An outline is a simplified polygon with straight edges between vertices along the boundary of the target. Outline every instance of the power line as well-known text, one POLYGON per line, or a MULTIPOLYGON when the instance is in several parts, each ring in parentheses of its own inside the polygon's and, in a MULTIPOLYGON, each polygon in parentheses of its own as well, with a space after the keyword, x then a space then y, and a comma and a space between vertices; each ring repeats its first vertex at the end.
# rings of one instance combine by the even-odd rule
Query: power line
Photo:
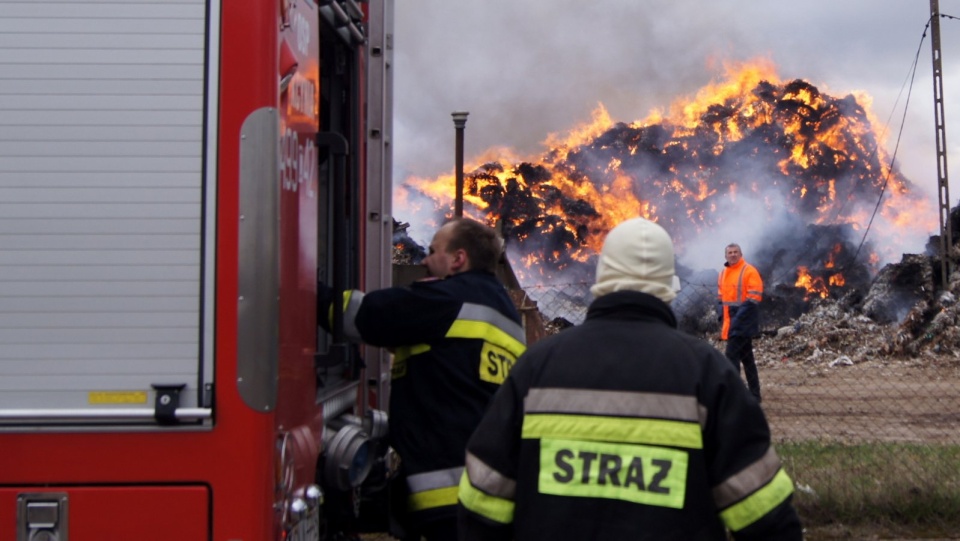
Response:
MULTIPOLYGON (((905 89, 907 90, 903 114, 896 141, 891 157, 889 166, 880 189, 876 204, 852 259, 856 261, 865 244, 876 215, 882 203, 890 176, 893 172, 897 154, 902 138, 916 74, 920 53, 930 25, 930 20, 928 19, 921 36, 914 59, 909 69, 889 115, 874 146, 872 156, 876 156, 879 151, 879 141, 889 128, 890 123, 905 89)), ((834 214, 835 219, 839 217, 847 203, 865 180, 861 177, 854 185, 834 214)), ((784 271, 781 275, 773 278, 772 283, 780 283, 789 271, 784 271)), ((849 267, 841 267, 836 270, 841 273, 849 267)), ((956 17, 942 15, 940 16, 956 19, 956 17)), ((798 260, 790 267, 795 267, 798 260)))
MULTIPOLYGON (((911 69, 909 71, 909 77, 910 83, 907 87, 907 96, 905 102, 903 114, 896 142, 891 157, 890 163, 882 185, 878 199, 857 249, 853 259, 856 260, 862 248, 871 229, 873 222, 882 202, 889 179, 890 175, 894 169, 895 162, 906 121, 907 111, 909 107, 913 84, 915 80, 919 58, 923 43, 926 37, 926 33, 930 26, 930 21, 929 19, 924 28, 911 69)), ((901 87, 900 96, 903 92, 903 87, 901 87)))

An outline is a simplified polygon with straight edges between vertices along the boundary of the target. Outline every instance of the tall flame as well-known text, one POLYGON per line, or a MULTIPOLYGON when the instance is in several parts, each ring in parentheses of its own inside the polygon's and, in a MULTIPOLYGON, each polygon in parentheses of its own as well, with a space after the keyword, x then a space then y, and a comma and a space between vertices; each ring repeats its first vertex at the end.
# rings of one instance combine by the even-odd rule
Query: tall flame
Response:
MULTIPOLYGON (((898 229, 935 229, 935 216, 930 201, 913 193, 911 183, 890 166, 867 96, 851 94, 841 98, 831 97, 804 80, 780 81, 772 65, 764 61, 727 68, 725 79, 702 88, 693 98, 676 99, 667 112, 653 111, 647 118, 630 123, 614 122, 601 103, 590 122, 570 130, 566 136, 552 134, 546 138, 547 150, 537 158, 520 158, 508 149, 493 149, 468 163, 464 196, 466 213, 492 223, 501 222, 508 241, 527 267, 540 263, 537 280, 547 280, 588 261, 598 253, 605 233, 622 220, 640 215, 661 224, 671 233, 680 255, 702 233, 738 221, 746 227, 764 230, 775 220, 788 217, 796 226, 842 226, 847 236, 862 235, 868 224, 885 229, 884 236, 896 236, 898 229), (754 215, 745 211, 744 203, 757 210, 754 215)), ((770 237, 768 253, 793 251, 792 257, 770 256, 790 268, 778 269, 785 276, 796 275, 798 288, 815 267, 824 286, 846 283, 834 259, 842 252, 845 258, 875 265, 876 252, 857 248, 854 237, 816 254, 804 254, 781 238, 770 237), (820 261, 804 261, 820 255, 820 261)), ((452 208, 454 177, 451 173, 433 179, 407 178, 404 188, 430 197, 438 209, 452 208)))

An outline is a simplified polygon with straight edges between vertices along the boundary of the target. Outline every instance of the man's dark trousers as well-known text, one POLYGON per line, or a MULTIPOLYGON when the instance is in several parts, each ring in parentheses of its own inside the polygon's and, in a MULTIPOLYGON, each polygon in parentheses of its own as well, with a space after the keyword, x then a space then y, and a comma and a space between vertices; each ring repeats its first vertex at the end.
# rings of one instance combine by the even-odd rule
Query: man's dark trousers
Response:
POLYGON ((732 336, 727 339, 726 355, 731 361, 739 374, 741 365, 743 365, 743 372, 747 381, 747 385, 752 395, 759 401, 761 400, 760 386, 758 371, 753 351, 752 342, 752 338, 740 336, 732 336))

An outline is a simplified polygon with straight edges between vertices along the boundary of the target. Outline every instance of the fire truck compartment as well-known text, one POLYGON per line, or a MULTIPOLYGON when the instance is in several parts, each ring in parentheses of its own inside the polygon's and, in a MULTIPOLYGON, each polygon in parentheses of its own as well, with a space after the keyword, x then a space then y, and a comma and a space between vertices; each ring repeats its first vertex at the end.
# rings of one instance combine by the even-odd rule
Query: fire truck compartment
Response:
POLYGON ((131 486, 80 486, 6 487, 0 488, 0 540, 25 541, 36 539, 56 539, 60 541, 95 541, 105 539, 135 539, 139 541, 197 541, 210 539, 210 489, 204 485, 164 486, 135 485, 131 486))
POLYGON ((17 32, 17 41, 0 44, 4 58, 18 58, 5 72, 5 89, 0 101, 0 149, 0 295, 4 300, 0 323, 0 427, 40 424, 82 425, 135 424, 143 426, 208 419, 212 382, 212 293, 211 282, 214 211, 208 206, 216 185, 206 141, 216 140, 207 94, 217 88, 207 69, 218 55, 216 41, 210 38, 206 0, 156 2, 18 2, 4 5, 4 29, 17 32), (157 388, 178 388, 176 397, 157 388))

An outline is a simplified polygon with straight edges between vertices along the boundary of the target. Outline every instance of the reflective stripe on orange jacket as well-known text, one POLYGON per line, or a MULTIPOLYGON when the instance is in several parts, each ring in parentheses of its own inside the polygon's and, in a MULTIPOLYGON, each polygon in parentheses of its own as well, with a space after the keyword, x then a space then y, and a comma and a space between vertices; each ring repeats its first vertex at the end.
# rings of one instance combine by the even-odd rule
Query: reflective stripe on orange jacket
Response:
POLYGON ((736 265, 726 267, 720 272, 718 282, 718 294, 723 313, 723 326, 721 332, 721 338, 725 340, 732 336, 753 336, 759 332, 759 319, 755 304, 748 310, 740 310, 745 304, 758 303, 762 300, 763 284, 760 275, 756 268, 741 259, 736 265))

